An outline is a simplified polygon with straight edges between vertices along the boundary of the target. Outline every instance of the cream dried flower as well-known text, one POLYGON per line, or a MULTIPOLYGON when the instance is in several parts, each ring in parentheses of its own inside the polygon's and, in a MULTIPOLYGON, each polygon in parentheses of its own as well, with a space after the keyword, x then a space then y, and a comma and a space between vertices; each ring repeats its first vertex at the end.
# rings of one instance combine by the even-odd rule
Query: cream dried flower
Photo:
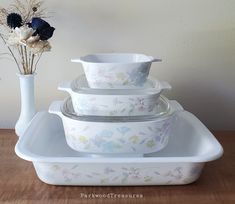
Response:
POLYGON ((16 32, 12 31, 14 32, 9 33, 8 37, 6 41, 7 45, 11 46, 15 46, 18 45, 20 40, 19 41, 19 37, 16 32))
POLYGON ((27 40, 32 37, 34 37, 31 35, 35 32, 34 31, 31 27, 30 29, 27 25, 24 25, 19 28, 17 27, 14 29, 12 31, 9 35, 7 40, 7 44, 11 46, 14 46, 20 44, 26 45, 27 40))
POLYGON ((14 30, 15 32, 18 36, 20 41, 22 40, 26 40, 31 37, 34 32, 35 31, 31 28, 30 28, 26 25, 22 26, 20 28, 16 27, 14 30))
POLYGON ((17 65, 18 69, 21 74, 31 74, 35 72, 39 61, 43 52, 50 51, 51 46, 47 40, 51 38, 55 29, 54 27, 50 26, 51 25, 42 18, 48 17, 48 15, 44 8, 42 7, 43 1, 39 0, 14 0, 14 2, 8 9, 0 8, 0 37, 3 41, 12 56, 14 60, 17 65))
POLYGON ((32 36, 27 39, 26 42, 27 44, 31 44, 37 42, 35 41, 39 41, 40 37, 39 35, 35 35, 37 36, 32 36))
POLYGON ((21 40, 20 43, 22 45, 30 47, 32 46, 32 44, 40 40, 40 38, 37 34, 36 36, 32 36, 30 37, 26 40, 21 40))
POLYGON ((51 46, 49 42, 48 41, 44 41, 38 40, 40 41, 36 41, 32 43, 27 44, 33 54, 36 54, 34 55, 40 54, 44 52, 47 52, 51 50, 51 46))

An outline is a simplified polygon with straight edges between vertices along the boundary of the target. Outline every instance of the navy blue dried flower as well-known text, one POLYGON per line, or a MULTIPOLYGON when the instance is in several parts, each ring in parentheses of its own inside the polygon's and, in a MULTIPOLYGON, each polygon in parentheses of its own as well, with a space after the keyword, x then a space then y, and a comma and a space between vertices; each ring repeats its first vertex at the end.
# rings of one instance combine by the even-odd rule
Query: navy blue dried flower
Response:
POLYGON ((7 24, 10 28, 14 28, 15 29, 17 27, 21 27, 22 25, 22 18, 19 14, 15 13, 10 13, 7 17, 7 24))
POLYGON ((38 36, 39 35, 41 40, 47 40, 53 36, 53 33, 55 29, 54 27, 49 27, 44 29, 43 29, 38 32, 38 36))
POLYGON ((53 31, 54 33, 55 28, 50 26, 51 25, 42 19, 40 18, 33 18, 31 23, 29 24, 27 24, 35 30, 34 36, 35 35, 39 35, 40 39, 43 40, 47 40, 53 36, 53 31))

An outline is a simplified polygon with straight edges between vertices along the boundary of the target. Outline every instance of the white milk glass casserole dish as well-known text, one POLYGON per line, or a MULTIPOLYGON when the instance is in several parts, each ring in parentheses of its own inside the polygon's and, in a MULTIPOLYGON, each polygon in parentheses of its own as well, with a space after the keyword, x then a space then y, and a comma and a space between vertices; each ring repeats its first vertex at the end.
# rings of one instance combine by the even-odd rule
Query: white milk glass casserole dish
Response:
POLYGON ((94 158, 75 151, 68 147, 66 142, 62 122, 58 116, 44 112, 37 113, 25 133, 21 136, 16 145, 15 150, 17 155, 25 160, 33 162, 37 175, 44 183, 56 185, 102 186, 159 185, 178 185, 191 183, 198 179, 201 173, 205 163, 219 158, 223 154, 223 149, 216 139, 202 123, 193 115, 185 110, 177 114, 177 119, 172 128, 169 143, 162 151, 146 155, 143 157, 118 157, 112 158, 108 157, 94 158))
POLYGON ((73 59, 70 61, 81 63, 83 66, 84 70, 88 83, 91 88, 134 88, 143 86, 146 81, 149 74, 150 68, 152 62, 157 62, 162 60, 153 57, 141 54, 127 53, 103 53, 99 54, 93 54, 84 56, 77 59, 73 59))
POLYGON ((85 115, 108 116, 127 116, 150 115, 154 115, 156 112, 158 100, 161 93, 165 90, 172 89, 168 82, 162 81, 157 81, 156 79, 150 78, 147 80, 143 88, 137 89, 99 89, 95 89, 89 88, 87 81, 84 75, 83 75, 70 82, 63 82, 59 84, 58 89, 65 91, 69 93, 71 97, 74 110, 77 115, 85 115))
POLYGON ((70 97, 65 102, 57 101, 52 103, 48 111, 58 115, 62 118, 67 143, 71 148, 80 152, 95 154, 144 154, 158 151, 162 149, 167 145, 171 128, 175 118, 176 113, 183 110, 181 106, 175 101, 168 101, 165 97, 161 97, 158 107, 158 111, 154 116, 119 117, 109 116, 111 117, 93 116, 78 116, 74 113, 70 97))

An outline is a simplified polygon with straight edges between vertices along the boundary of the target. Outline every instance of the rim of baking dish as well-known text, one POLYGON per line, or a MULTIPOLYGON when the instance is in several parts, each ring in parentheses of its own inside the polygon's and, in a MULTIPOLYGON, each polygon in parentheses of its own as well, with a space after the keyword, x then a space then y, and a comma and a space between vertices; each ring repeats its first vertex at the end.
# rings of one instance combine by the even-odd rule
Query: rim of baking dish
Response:
POLYGON ((200 132, 202 134, 210 140, 213 146, 213 150, 208 154, 196 156, 182 157, 131 157, 127 158, 113 157, 102 157, 98 158, 90 157, 49 157, 35 154, 27 149, 25 147, 27 141, 33 133, 37 125, 37 120, 42 119, 47 112, 39 112, 36 117, 33 118, 31 125, 26 131, 24 135, 20 137, 15 147, 15 151, 17 155, 23 159, 34 162, 55 163, 106 163, 110 164, 115 163, 202 163, 212 161, 217 159, 223 155, 223 149, 221 145, 208 129, 203 125, 201 121, 192 114, 186 111, 180 113, 184 113, 188 120, 193 121, 194 125, 200 132))

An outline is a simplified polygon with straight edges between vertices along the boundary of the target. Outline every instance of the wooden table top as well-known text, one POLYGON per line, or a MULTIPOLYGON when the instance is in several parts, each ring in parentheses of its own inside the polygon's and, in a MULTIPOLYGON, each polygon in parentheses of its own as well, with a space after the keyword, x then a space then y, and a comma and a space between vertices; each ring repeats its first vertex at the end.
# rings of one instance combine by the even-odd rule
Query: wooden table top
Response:
POLYGON ((224 154, 222 158, 216 161, 210 162, 206 165, 199 180, 192 184, 179 186, 157 186, 123 187, 76 187, 54 186, 48 185, 40 181, 37 177, 32 164, 17 157, 14 151, 14 147, 18 139, 13 130, 0 130, 0 203, 54 203, 58 204, 63 203, 142 203, 150 204, 153 203, 160 204, 171 203, 178 204, 176 203, 185 204, 183 203, 197 204, 201 203, 206 204, 212 204, 225 203, 223 204, 235 203, 235 131, 218 131, 214 132, 215 135, 224 148, 224 154), (138 194, 140 198, 104 198, 85 198, 82 194, 87 195, 92 194, 108 194, 125 195, 129 194, 134 195, 138 194))

